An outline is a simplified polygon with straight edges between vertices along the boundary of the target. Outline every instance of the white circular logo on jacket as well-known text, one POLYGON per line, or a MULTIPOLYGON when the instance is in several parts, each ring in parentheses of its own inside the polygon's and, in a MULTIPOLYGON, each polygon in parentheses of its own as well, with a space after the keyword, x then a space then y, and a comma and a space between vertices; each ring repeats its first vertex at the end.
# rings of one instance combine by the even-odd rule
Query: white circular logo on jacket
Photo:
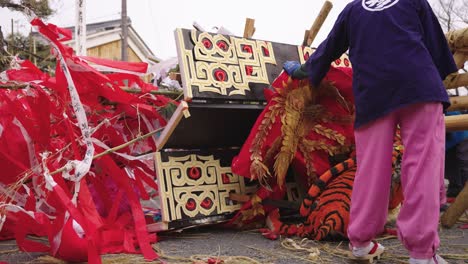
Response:
POLYGON ((395 5, 400 0, 362 0, 362 5, 364 8, 365 9, 369 11, 381 11, 385 9, 389 8, 395 5))

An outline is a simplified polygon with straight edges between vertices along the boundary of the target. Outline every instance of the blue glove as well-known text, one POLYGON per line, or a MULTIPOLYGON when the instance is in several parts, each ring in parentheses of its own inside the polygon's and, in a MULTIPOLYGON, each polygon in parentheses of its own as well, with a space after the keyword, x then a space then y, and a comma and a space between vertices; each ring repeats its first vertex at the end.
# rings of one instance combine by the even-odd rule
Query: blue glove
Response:
POLYGON ((301 64, 297 61, 285 61, 283 65, 283 69, 290 75, 292 75, 294 71, 295 71, 300 68, 301 64))
POLYGON ((292 78, 297 79, 304 79, 308 78, 308 75, 305 69, 305 65, 301 65, 298 61, 287 61, 283 64, 283 68, 292 78))

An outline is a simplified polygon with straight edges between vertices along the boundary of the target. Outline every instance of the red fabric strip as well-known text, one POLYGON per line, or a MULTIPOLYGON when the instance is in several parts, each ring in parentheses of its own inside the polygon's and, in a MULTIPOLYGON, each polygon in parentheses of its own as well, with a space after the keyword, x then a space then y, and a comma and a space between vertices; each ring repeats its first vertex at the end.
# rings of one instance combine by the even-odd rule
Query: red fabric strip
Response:
MULTIPOLYGON (((144 216, 143 211, 139 202, 139 198, 131 187, 132 185, 129 178, 127 176, 113 161, 109 156, 104 156, 99 159, 95 162, 100 164, 102 169, 106 171, 108 175, 110 175, 119 186, 121 188, 125 190, 127 198, 129 199, 130 206, 131 208, 134 221, 134 225, 135 231, 139 245, 145 259, 149 260, 153 260, 159 257, 150 245, 150 241, 146 227, 146 222, 144 216)), ((98 152, 102 152, 103 150, 97 147, 96 150, 98 152)))
POLYGON ((99 58, 84 56, 80 56, 80 58, 93 63, 104 66, 122 70, 140 73, 146 73, 148 68, 148 64, 143 62, 130 62, 116 61, 107 59, 99 58))

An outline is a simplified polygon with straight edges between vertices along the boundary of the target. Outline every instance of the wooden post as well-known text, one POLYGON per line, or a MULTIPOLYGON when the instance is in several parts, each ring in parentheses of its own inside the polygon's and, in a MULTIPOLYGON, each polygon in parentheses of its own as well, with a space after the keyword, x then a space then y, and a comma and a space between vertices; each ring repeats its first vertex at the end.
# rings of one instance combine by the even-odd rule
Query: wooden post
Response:
POLYGON ((306 29, 308 30, 305 30, 303 41, 302 46, 308 46, 307 44, 307 40, 310 33, 310 30, 306 29))
POLYGON ((121 23, 122 31, 121 50, 121 60, 124 61, 128 61, 128 35, 127 6, 127 0, 121 0, 122 9, 121 12, 121 23))
POLYGON ((11 19, 11 27, 10 44, 12 45, 9 45, 10 49, 9 51, 13 56, 14 54, 14 47, 15 43, 14 39, 15 41, 14 34, 14 21, 15 20, 11 19))
POLYGON ((468 114, 462 114, 464 115, 445 116, 446 131, 448 132, 455 131, 468 130, 468 114))
POLYGON ((454 96, 449 98, 450 100, 451 106, 446 110, 448 111, 467 110, 468 110, 468 96, 454 96))
POLYGON ((327 0, 323 5, 321 10, 320 10, 319 14, 315 20, 309 31, 309 35, 307 36, 307 40, 305 40, 306 46, 310 46, 312 43, 323 24, 333 6, 331 2, 327 0))
POLYGON ((442 215, 441 220, 441 224, 445 227, 451 228, 458 220, 463 213, 467 210, 468 210, 468 184, 465 184, 465 185, 464 189, 460 192, 456 198, 455 202, 448 208, 446 212, 442 215))
POLYGON ((255 27, 254 26, 255 20, 250 18, 246 18, 246 21, 244 31, 243 37, 246 38, 252 38, 253 35, 255 31, 255 27))

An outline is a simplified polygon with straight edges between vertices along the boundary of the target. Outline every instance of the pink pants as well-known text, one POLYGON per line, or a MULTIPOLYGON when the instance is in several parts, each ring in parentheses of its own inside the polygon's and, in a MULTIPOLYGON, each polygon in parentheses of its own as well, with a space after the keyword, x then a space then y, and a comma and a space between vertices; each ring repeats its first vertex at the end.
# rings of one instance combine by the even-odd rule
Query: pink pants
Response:
POLYGON ((392 167, 392 152, 393 140, 397 124, 401 125, 401 135, 405 150, 402 163, 401 179, 404 196, 404 200, 397 221, 399 239, 409 251, 411 257, 420 259, 432 258, 439 246, 438 227, 440 203, 445 194, 445 189, 440 187, 443 182, 445 150, 445 126, 442 105, 438 103, 418 103, 401 108, 362 127, 355 130, 355 134, 357 157, 357 171, 351 200, 350 219, 348 234, 351 244, 356 247, 366 247, 372 239, 382 232, 387 218, 392 167))

